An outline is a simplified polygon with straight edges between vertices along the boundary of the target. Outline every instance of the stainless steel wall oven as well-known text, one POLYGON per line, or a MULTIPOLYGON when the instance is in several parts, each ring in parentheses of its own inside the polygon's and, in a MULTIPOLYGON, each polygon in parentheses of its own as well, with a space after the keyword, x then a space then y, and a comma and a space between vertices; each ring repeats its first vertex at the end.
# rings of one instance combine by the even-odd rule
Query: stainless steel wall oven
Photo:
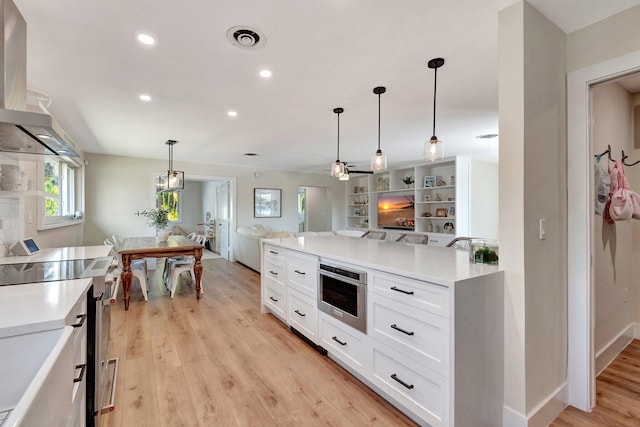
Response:
POLYGON ((322 260, 319 262, 318 299, 318 309, 365 333, 366 333, 366 289, 367 281, 366 272, 335 264, 322 260))

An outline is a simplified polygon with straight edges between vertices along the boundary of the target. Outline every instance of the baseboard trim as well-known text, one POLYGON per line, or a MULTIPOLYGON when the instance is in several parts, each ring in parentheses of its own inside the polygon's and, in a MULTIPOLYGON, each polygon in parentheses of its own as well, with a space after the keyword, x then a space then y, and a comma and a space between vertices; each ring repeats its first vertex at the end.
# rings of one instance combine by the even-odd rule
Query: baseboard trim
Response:
POLYGON ((596 377, 608 366, 629 343, 637 336, 638 329, 638 324, 631 323, 626 327, 606 345, 601 350, 596 353, 595 359, 595 367, 596 377))
POLYGON ((640 323, 634 323, 634 339, 640 339, 640 323))
POLYGON ((567 406, 568 394, 567 383, 565 382, 555 390, 526 415, 522 414, 507 406, 503 407, 503 425, 511 427, 544 427, 549 425, 562 411, 567 406))

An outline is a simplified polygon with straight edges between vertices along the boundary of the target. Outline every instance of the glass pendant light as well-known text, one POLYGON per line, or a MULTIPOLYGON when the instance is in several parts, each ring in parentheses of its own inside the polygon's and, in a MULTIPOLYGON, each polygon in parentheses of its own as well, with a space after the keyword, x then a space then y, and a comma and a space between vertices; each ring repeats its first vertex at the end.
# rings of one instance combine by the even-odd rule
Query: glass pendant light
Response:
POLYGON ((437 77, 437 69, 445 64, 445 60, 442 58, 435 58, 428 61, 428 68, 434 69, 434 82, 433 115, 433 131, 431 139, 425 142, 424 151, 424 158, 433 161, 444 158, 443 142, 437 138, 435 133, 436 117, 436 99, 437 77))
POLYGON ((169 145, 169 166, 168 170, 158 177, 158 181, 156 185, 158 191, 172 191, 184 189, 184 172, 173 170, 173 146, 179 141, 173 140, 169 140, 164 144, 169 145))
POLYGON ((334 177, 341 178, 345 173, 345 166, 339 159, 339 137, 340 133, 339 120, 340 114, 344 112, 343 108, 338 107, 333 109, 333 112, 337 114, 337 158, 336 162, 331 165, 331 170, 330 175, 334 177))
POLYGON ((382 151, 380 147, 380 95, 386 92, 386 87, 376 87, 373 89, 373 93, 378 95, 378 146, 377 150, 371 159, 371 170, 376 172, 382 171, 387 169, 387 157, 382 151))

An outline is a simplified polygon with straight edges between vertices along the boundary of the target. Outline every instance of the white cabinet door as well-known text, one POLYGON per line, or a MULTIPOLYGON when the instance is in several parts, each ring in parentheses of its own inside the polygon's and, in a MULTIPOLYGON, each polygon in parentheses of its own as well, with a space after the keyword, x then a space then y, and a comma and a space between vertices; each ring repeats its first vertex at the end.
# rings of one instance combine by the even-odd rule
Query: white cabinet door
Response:
POLYGON ((369 375, 371 363, 371 349, 368 337, 364 334, 332 317, 323 312, 319 312, 319 332, 321 344, 328 352, 333 357, 338 359, 365 377, 369 375))
POLYGON ((301 333, 315 344, 319 344, 318 333, 318 311, 315 300, 289 287, 288 286, 287 291, 288 321, 289 325, 301 333))
POLYGON ((298 291, 316 300, 317 300, 317 284, 318 280, 317 265, 317 257, 293 251, 287 251, 287 274, 288 286, 294 288, 298 291))

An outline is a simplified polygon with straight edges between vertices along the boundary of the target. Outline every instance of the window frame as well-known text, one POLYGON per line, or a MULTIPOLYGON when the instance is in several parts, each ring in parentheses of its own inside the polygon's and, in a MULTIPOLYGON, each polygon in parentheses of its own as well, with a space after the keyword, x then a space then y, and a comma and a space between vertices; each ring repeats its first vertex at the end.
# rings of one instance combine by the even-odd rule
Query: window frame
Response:
POLYGON ((84 223, 84 181, 85 173, 84 166, 81 160, 60 156, 51 155, 38 162, 38 189, 41 197, 38 197, 38 230, 44 230, 74 225, 84 223), (45 200, 53 198, 49 194, 45 192, 45 164, 52 160, 73 171, 72 183, 67 181, 68 174, 62 174, 62 178, 65 182, 61 188, 66 188, 67 197, 59 196, 58 199, 62 202, 65 200, 72 200, 73 206, 69 214, 54 216, 46 216, 45 200), (76 213, 80 213, 79 217, 76 213))

